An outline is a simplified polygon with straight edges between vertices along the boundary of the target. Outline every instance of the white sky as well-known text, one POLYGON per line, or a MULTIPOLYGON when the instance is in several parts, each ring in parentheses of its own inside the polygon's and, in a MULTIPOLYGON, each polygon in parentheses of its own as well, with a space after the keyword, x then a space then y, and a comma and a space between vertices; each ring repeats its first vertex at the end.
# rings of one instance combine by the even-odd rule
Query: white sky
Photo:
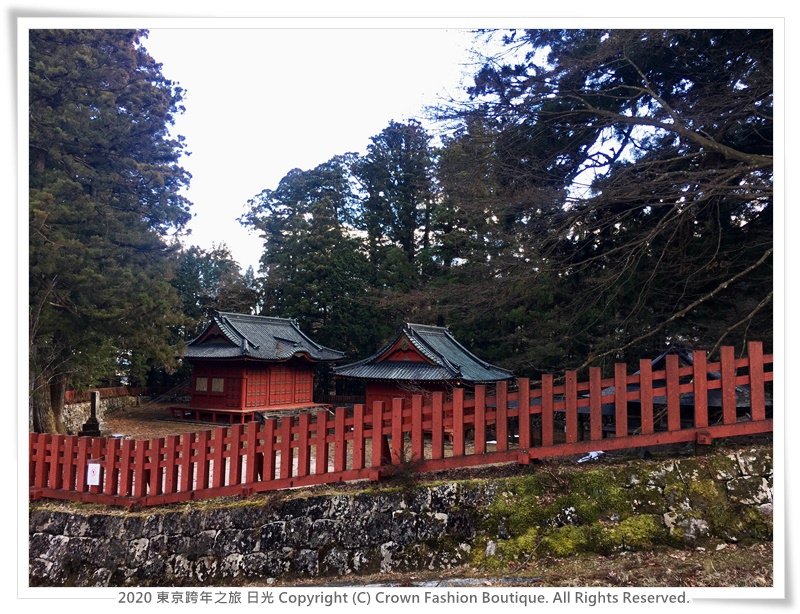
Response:
POLYGON ((226 243, 243 269, 252 264, 256 272, 263 245, 261 239, 235 221, 245 210, 247 201, 265 188, 273 189, 292 168, 310 169, 336 155, 351 151, 364 152, 371 136, 379 133, 392 119, 402 121, 415 117, 423 119, 424 107, 436 103, 441 97, 463 93, 462 78, 473 74, 471 47, 472 35, 468 30, 379 28, 258 29, 152 29, 143 44, 162 66, 162 73, 185 89, 185 113, 177 118, 174 132, 185 136, 190 155, 182 164, 194 176, 186 196, 194 203, 190 235, 185 242, 209 249, 213 243, 226 243))

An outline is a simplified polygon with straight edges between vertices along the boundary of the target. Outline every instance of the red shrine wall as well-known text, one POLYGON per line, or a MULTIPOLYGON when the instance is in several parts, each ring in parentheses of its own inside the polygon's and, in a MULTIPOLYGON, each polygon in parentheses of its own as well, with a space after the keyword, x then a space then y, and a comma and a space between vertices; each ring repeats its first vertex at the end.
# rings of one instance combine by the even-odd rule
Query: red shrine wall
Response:
POLYGON ((394 361, 426 362, 431 363, 429 359, 419 353, 417 349, 404 337, 402 337, 378 359, 377 362, 394 361))
POLYGON ((260 409, 277 409, 281 407, 313 402, 313 368, 309 365, 301 363, 255 364, 221 364, 213 363, 196 363, 193 368, 191 406, 199 408, 245 410, 260 409))

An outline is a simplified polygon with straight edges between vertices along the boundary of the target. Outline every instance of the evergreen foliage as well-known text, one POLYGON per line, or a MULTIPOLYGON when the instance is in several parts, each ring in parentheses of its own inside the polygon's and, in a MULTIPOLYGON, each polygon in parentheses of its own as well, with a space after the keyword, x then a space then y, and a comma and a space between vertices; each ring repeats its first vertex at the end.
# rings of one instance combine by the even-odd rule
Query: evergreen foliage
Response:
POLYGON ((30 102, 30 394, 34 428, 38 431, 61 431, 60 414, 66 385, 78 387, 126 376, 132 384, 142 382, 151 368, 173 365, 177 349, 169 343, 169 330, 183 320, 178 296, 169 283, 172 269, 173 237, 189 220, 189 203, 179 192, 191 179, 178 163, 185 144, 168 132, 176 113, 181 111, 182 90, 162 76, 160 67, 139 43, 144 32, 128 30, 30 30, 30 102))
POLYGON ((748 339, 772 340, 772 32, 756 30, 535 30, 484 33, 502 41, 503 52, 476 73, 469 100, 436 110, 451 128, 433 135, 417 121, 391 122, 369 141, 364 155, 340 154, 310 170, 292 169, 277 185, 254 196, 240 222, 265 239, 259 272, 241 274, 227 247, 180 249, 177 237, 189 220, 189 202, 180 194, 191 178, 179 163, 185 143, 168 132, 184 95, 140 44, 145 32, 128 30, 32 30, 30 36, 30 366, 31 406, 36 430, 57 431, 64 388, 96 385, 123 376, 133 383, 166 379, 182 342, 192 338, 215 309, 294 318, 317 341, 358 358, 374 352, 404 320, 448 326, 458 339, 484 359, 527 376, 658 354, 670 342, 708 348, 748 339))
MULTIPOLYGON (((455 125, 437 148, 419 122, 391 123, 370 141, 365 156, 353 158, 338 183, 360 188, 348 196, 348 228, 359 229, 340 248, 367 258, 372 270, 360 279, 364 296, 377 296, 379 310, 359 316, 360 325, 376 331, 405 320, 448 324, 457 337, 488 360, 527 375, 654 355, 670 343, 710 348, 751 338, 772 339, 772 33, 758 30, 531 30, 506 32, 501 38, 504 50, 477 72, 469 101, 438 111, 455 125)), ((313 280, 278 275, 273 267, 263 269, 288 313, 305 305, 291 294, 311 290, 313 280)), ((292 253, 313 259, 319 245, 292 230, 292 253)), ((266 260, 282 245, 275 237, 267 240, 266 260)), ((294 204, 280 212, 281 220, 305 209, 294 204)), ((375 350, 365 337, 358 356, 375 350)), ((276 221, 276 211, 252 213, 276 221)))

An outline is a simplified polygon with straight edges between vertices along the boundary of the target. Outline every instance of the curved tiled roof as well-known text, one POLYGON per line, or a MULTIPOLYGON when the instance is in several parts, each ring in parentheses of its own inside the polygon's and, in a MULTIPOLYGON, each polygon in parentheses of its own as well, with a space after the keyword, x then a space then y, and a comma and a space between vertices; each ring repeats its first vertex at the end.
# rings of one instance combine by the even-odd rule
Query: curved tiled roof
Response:
POLYGON ((339 376, 350 378, 413 381, 448 381, 457 380, 474 383, 499 381, 512 378, 513 374, 509 371, 483 361, 470 352, 453 337, 447 328, 428 325, 407 323, 393 339, 376 353, 360 361, 334 368, 334 373, 339 376), (380 360, 397 342, 403 335, 424 356, 429 359, 431 363, 380 360))
POLYGON ((190 359, 216 359, 249 358, 265 360, 282 361, 298 355, 316 361, 330 361, 342 358, 344 353, 318 344, 305 335, 299 328, 296 321, 288 319, 223 312, 219 312, 199 336, 189 343, 183 357, 190 359), (221 342, 219 338, 212 340, 205 339, 207 332, 215 325, 229 343, 221 342))

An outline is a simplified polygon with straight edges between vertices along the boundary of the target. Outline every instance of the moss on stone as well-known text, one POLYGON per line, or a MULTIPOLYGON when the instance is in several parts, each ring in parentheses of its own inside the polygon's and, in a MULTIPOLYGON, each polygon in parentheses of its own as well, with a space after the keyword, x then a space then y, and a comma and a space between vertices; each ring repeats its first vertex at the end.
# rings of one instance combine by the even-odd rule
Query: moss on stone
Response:
POLYGON ((549 531, 541 538, 541 548, 543 552, 554 556, 561 557, 569 556, 579 552, 588 550, 589 541, 587 538, 587 532, 584 527, 574 526, 564 526, 549 531))
POLYGON ((570 484, 570 488, 576 511, 578 516, 582 522, 590 523, 600 519, 613 516, 626 517, 633 513, 633 509, 629 495, 618 476, 606 469, 598 469, 575 474, 570 484))
POLYGON ((500 540, 497 544, 497 553, 502 559, 507 561, 524 559, 533 556, 536 551, 539 537, 539 531, 537 527, 531 527, 522 534, 514 538, 507 540, 500 540))
POLYGON ((530 475, 506 479, 500 485, 501 490, 487 509, 482 528, 495 535, 505 532, 512 536, 517 536, 526 532, 528 528, 538 526, 547 518, 548 514, 541 501, 541 497, 544 491, 541 477, 534 475, 530 475))
POLYGON ((502 491, 488 508, 483 528, 489 532, 502 537, 517 537, 523 535, 532 527, 541 527, 577 524, 589 524, 602 518, 630 516, 635 511, 623 481, 607 468, 568 473, 557 478, 547 474, 516 477, 505 480, 501 486, 502 491), (554 498, 553 493, 566 493, 554 498))
POLYGON ((692 481, 688 488, 688 495, 693 517, 702 518, 708 522, 712 534, 719 534, 728 531, 731 523, 735 519, 730 507, 725 493, 718 483, 711 479, 692 481))
POLYGON ((620 524, 609 529, 610 543, 622 550, 642 550, 666 542, 668 537, 666 529, 661 519, 653 515, 638 515, 624 519, 620 524))
POLYGON ((711 473, 712 477, 718 480, 729 480, 740 476, 740 467, 734 455, 715 455, 707 459, 709 472, 711 473))
POLYGON ((758 540, 772 540, 773 536, 773 525, 771 520, 762 515, 758 510, 752 507, 747 507, 743 511, 735 523, 730 527, 730 535, 740 534, 758 540))

